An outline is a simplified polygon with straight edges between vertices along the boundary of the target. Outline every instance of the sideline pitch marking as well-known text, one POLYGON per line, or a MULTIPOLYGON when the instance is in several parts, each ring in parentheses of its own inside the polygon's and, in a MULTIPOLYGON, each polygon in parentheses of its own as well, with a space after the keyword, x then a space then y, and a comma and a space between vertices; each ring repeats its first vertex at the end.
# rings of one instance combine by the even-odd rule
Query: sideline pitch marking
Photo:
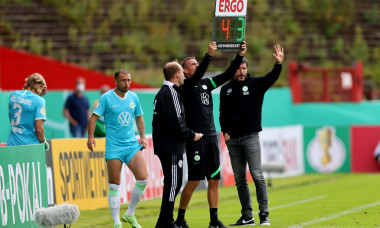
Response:
MULTIPOLYGON (((283 208, 292 206, 300 204, 307 203, 312 201, 321 199, 327 197, 324 195, 319 195, 321 196, 317 196, 303 200, 294 202, 292 203, 277 206, 271 207, 270 206, 268 210, 270 211, 283 208)), ((254 211, 256 212, 252 212, 255 213, 259 213, 259 211, 254 211)))
MULTIPOLYGON (((275 210, 277 209, 289 207, 300 204, 306 203, 317 200, 327 197, 324 195, 319 195, 321 196, 317 196, 310 198, 299 201, 294 202, 282 205, 271 207, 269 207, 269 211, 275 210)), ((240 216, 240 214, 238 215, 234 214, 236 215, 220 215, 220 217, 233 217, 240 216)), ((201 216, 203 217, 193 217, 196 218, 209 218, 205 216, 201 216)), ((253 211, 254 214, 260 212, 258 211, 253 211)))
MULTIPOLYGON (((325 195, 319 195, 321 196, 317 196, 302 200, 286 204, 273 207, 270 207, 269 210, 274 210, 278 209, 292 206, 300 204, 306 203, 317 200, 322 199, 326 197, 325 195)), ((142 220, 147 221, 157 220, 157 218, 158 217, 154 216, 153 217, 145 219, 142 220)), ((240 214, 238 215, 222 215, 219 217, 233 217, 240 216, 240 214)), ((200 217, 188 217, 191 218, 195 218, 199 219, 208 218, 210 217, 202 216, 200 217)), ((258 211, 254 212, 252 213, 258 213, 258 211)))
POLYGON ((288 227, 292 228, 296 228, 314 224, 329 220, 345 215, 357 212, 365 209, 371 207, 375 206, 380 205, 380 201, 378 201, 373 203, 359 206, 360 207, 357 207, 344 211, 324 217, 313 220, 298 224, 290 226, 288 227))

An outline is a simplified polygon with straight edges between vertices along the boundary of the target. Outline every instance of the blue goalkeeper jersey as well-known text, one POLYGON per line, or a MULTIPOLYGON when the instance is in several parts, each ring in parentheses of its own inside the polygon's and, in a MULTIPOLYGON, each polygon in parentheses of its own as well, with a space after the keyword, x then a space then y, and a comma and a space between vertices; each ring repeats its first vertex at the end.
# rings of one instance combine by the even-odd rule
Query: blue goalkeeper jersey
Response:
POLYGON ((28 90, 19 90, 11 93, 9 101, 9 118, 11 126, 11 131, 7 143, 8 146, 26 145, 39 143, 35 130, 35 121, 41 119, 46 122, 45 100, 43 98, 28 90))
POLYGON ((119 97, 114 90, 110 90, 102 95, 99 100, 98 104, 94 110, 93 113, 99 116, 104 116, 105 127, 106 133, 106 153, 123 150, 127 148, 137 146, 138 142, 135 135, 135 124, 134 120, 135 116, 139 116, 143 114, 143 112, 138 98, 136 94, 130 91, 127 92, 124 98, 119 97))

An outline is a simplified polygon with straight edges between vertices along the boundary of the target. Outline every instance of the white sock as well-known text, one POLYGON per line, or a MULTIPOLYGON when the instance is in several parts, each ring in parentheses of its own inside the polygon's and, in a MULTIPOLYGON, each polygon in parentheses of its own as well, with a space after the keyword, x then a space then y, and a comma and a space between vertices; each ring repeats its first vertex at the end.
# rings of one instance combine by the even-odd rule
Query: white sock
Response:
POLYGON ((127 210, 125 214, 128 216, 133 216, 138 203, 140 203, 139 202, 144 194, 145 188, 148 182, 148 180, 136 180, 136 183, 132 190, 130 202, 127 210))
POLYGON ((120 186, 115 184, 111 184, 109 183, 108 199, 109 205, 113 219, 114 219, 114 224, 121 224, 120 217, 120 202, 118 194, 119 192, 119 188, 120 186))

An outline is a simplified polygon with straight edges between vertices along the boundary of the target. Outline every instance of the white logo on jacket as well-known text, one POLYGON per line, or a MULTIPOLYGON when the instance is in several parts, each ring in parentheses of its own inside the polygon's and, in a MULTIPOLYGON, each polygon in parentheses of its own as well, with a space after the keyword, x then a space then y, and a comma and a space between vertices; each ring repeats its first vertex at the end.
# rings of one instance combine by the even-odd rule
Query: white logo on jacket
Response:
POLYGON ((209 105, 209 95, 207 93, 203 93, 199 96, 201 96, 201 100, 202 104, 207 105, 209 105))

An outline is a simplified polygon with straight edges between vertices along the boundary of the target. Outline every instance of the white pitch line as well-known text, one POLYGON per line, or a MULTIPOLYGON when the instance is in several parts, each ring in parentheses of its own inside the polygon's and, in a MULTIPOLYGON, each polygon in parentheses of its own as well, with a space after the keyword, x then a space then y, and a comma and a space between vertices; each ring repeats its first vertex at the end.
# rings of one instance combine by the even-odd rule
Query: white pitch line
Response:
MULTIPOLYGON (((272 207, 268 207, 270 208, 268 210, 270 211, 282 208, 289 207, 300 204, 307 203, 312 201, 321 199, 327 197, 324 195, 319 195, 321 196, 317 196, 310 198, 298 201, 286 204, 272 207)), ((219 215, 219 217, 232 217, 241 216, 241 214, 237 215, 237 214, 233 215, 219 215)), ((209 218, 205 216, 200 216, 202 217, 193 217, 196 218, 209 218)), ((251 213, 255 214, 259 212, 260 211, 254 211, 251 213)))
MULTIPOLYGON (((321 199, 327 197, 324 195, 319 195, 321 196, 317 196, 302 200, 286 204, 272 207, 269 208, 269 212, 270 211, 282 208, 289 207, 300 204, 307 203, 312 201, 321 199)), ((240 216, 240 214, 238 215, 219 215, 219 217, 233 217, 240 216)), ((210 218, 206 216, 202 216, 200 217, 188 217, 191 218, 195 218, 199 219, 206 218, 210 218)), ((156 218, 148 218, 150 219, 145 219, 145 221, 158 219, 156 218)), ((252 213, 257 213, 260 211, 255 211, 252 213)))
MULTIPOLYGON (((324 195, 319 195, 321 196, 317 196, 303 200, 294 202, 287 204, 277 206, 273 207, 269 207, 269 209, 267 210, 272 211, 278 209, 279 209, 292 206, 300 204, 307 203, 312 201, 321 199, 327 197, 324 195)), ((254 211, 256 212, 252 212, 254 213, 258 213, 260 211, 254 211)))
POLYGON ((313 220, 298 224, 290 226, 290 228, 295 228, 302 227, 306 225, 310 225, 333 219, 341 216, 357 212, 365 209, 371 207, 375 206, 380 205, 380 201, 378 201, 373 203, 359 206, 360 207, 357 207, 344 211, 324 217, 313 220))

